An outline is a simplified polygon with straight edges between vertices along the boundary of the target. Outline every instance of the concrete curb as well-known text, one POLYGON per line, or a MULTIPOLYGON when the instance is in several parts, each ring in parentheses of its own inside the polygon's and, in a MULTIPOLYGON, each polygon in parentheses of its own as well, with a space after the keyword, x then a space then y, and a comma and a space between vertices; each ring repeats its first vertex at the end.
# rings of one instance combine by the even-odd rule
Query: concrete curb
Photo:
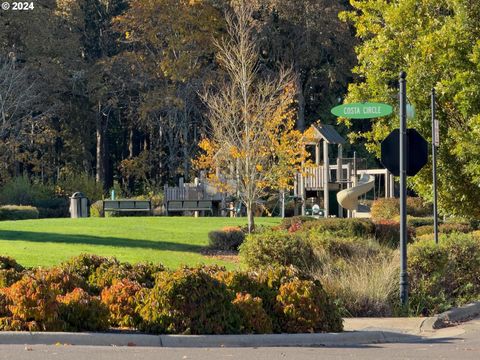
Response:
POLYGON ((412 342, 422 340, 417 336, 385 331, 350 331, 352 332, 334 333, 304 334, 276 334, 254 335, 155 335, 130 334, 98 333, 31 332, 0 332, 0 344, 22 344, 35 345, 39 344, 46 345, 62 344, 90 346, 129 346, 152 347, 196 347, 200 348, 205 347, 289 347, 297 346, 310 347, 335 346, 349 346, 393 342, 412 342))
POLYGON ((480 302, 474 302, 461 307, 452 309, 432 317, 426 318, 420 327, 420 331, 429 331, 444 328, 455 324, 461 322, 472 319, 480 314, 480 302))

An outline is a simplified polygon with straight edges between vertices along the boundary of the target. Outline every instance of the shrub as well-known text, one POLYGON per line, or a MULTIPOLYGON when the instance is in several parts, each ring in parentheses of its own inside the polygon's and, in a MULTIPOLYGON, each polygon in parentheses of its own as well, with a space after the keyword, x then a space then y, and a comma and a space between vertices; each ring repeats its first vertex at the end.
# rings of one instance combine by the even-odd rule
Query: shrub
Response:
POLYGON ((480 289, 480 243, 478 239, 471 235, 456 233, 448 235, 441 235, 438 246, 430 240, 419 240, 410 247, 409 266, 409 272, 411 280, 411 302, 414 312, 426 314, 443 311, 455 305, 459 305, 477 299, 480 289))
POLYGON ((273 328, 271 319, 262 307, 262 299, 258 297, 254 297, 247 293, 237 293, 236 297, 233 301, 234 306, 240 315, 241 321, 241 332, 250 334, 253 333, 257 334, 272 333, 273 328))
POLYGON ((407 225, 412 227, 415 228, 428 225, 432 226, 434 225, 434 221, 433 217, 419 217, 407 216, 407 225))
POLYGON ((9 302, 8 309, 12 315, 12 319, 17 321, 22 325, 23 329, 27 328, 26 323, 35 322, 40 329, 53 331, 62 329, 62 324, 58 320, 58 303, 56 298, 60 293, 59 289, 53 288, 44 273, 34 276, 26 276, 5 290, 5 293, 9 302))
MULTIPOLYGON (((400 223, 396 221, 392 220, 380 220, 375 223, 375 238, 380 244, 395 248, 399 247, 400 233, 400 223)), ((414 237, 415 232, 412 227, 407 225, 407 241, 412 241, 414 237)))
MULTIPOLYGON (((372 204, 371 211, 372 219, 377 220, 390 220, 394 219, 400 215, 400 206, 399 199, 393 198, 381 198, 376 200, 372 204)), ((407 214, 414 217, 422 217, 431 216, 433 212, 431 205, 426 205, 421 198, 415 197, 407 197, 406 204, 407 202, 407 214)))
POLYGON ((279 223, 278 229, 288 230, 289 229, 295 224, 303 224, 307 222, 314 221, 318 220, 314 218, 309 216, 295 216, 288 218, 284 218, 280 224, 279 223))
POLYGON ((103 201, 101 200, 99 200, 91 204, 90 209, 90 216, 93 217, 104 217, 103 205, 103 201))
POLYGON ((160 264, 146 263, 138 263, 134 265, 127 263, 104 263, 98 267, 92 275, 90 275, 88 282, 91 288, 97 291, 104 288, 112 285, 117 280, 127 279, 138 282, 142 287, 151 288, 154 286, 155 278, 155 274, 166 269, 160 264))
POLYGON ((470 224, 462 223, 447 223, 439 225, 439 232, 447 234, 458 232, 459 233, 468 233, 472 231, 474 231, 473 230, 470 224))
POLYGON ((100 331, 108 329, 108 310, 106 306, 100 302, 99 298, 90 295, 84 290, 80 288, 76 288, 71 292, 57 297, 57 301, 59 302, 59 319, 65 323, 64 328, 67 331, 100 331))
POLYGON ((434 226, 432 225, 425 225, 423 226, 417 227, 415 230, 415 235, 417 238, 421 236, 426 235, 433 234, 434 232, 434 226))
POLYGON ((35 201, 34 205, 38 208, 39 214, 39 218, 63 218, 69 216, 69 201, 64 198, 48 198, 50 199, 39 200, 35 201))
POLYGON ((209 238, 209 247, 216 250, 237 251, 239 246, 242 244, 245 238, 245 233, 238 227, 225 227, 220 230, 214 231, 209 232, 208 236, 209 238))
POLYGON ((280 286, 277 298, 278 310, 283 316, 281 323, 282 331, 294 333, 321 332, 339 332, 343 330, 343 321, 337 308, 323 289, 318 281, 301 280, 297 279, 280 286))
POLYGON ((327 232, 344 237, 366 237, 373 234, 375 229, 374 224, 370 220, 358 219, 350 219, 333 218, 329 219, 320 219, 316 221, 304 223, 301 228, 302 231, 323 232, 327 232))
POLYGON ((234 296, 223 283, 211 276, 208 269, 200 268, 185 268, 169 273, 165 272, 157 278, 155 286, 144 295, 139 306, 139 313, 142 319, 139 328, 147 332, 160 333, 197 334, 216 334, 235 333, 239 332, 240 320, 232 303, 234 296))
POLYGON ((271 320, 273 331, 277 333, 281 332, 280 321, 280 315, 277 310, 277 297, 280 286, 295 279, 311 279, 304 274, 299 273, 298 270, 292 267, 272 267, 265 270, 250 272, 234 272, 220 271, 215 274, 215 277, 225 284, 234 293, 247 293, 254 297, 262 298, 262 306, 265 311, 271 320))
MULTIPOLYGON (((0 288, 0 319, 4 317, 10 316, 11 314, 8 307, 9 303, 9 301, 5 291, 0 288)), ((1 324, 0 326, 0 331, 1 329, 1 324)))
POLYGON ((266 268, 278 266, 293 266, 299 269, 305 270, 316 266, 316 258, 311 244, 303 237, 296 233, 289 233, 285 231, 269 231, 264 233, 248 235, 245 241, 240 247, 240 254, 244 262, 251 268, 266 268))
POLYGON ((4 256, 0 256, 0 288, 9 286, 21 278, 23 274, 24 268, 19 264, 12 258, 4 256))
POLYGON ((27 205, 35 206, 38 201, 50 199, 54 197, 54 192, 52 187, 41 184, 32 182, 28 177, 24 176, 14 178, 4 184, 0 191, 0 204, 27 205))
POLYGON ((407 197, 406 203, 407 207, 407 213, 412 216, 417 217, 428 217, 432 216, 433 212, 433 209, 432 204, 427 204, 419 197, 407 197))
POLYGON ((138 282, 127 279, 123 279, 114 281, 113 285, 102 290, 101 295, 101 302, 106 305, 109 311, 109 320, 111 325, 122 327, 136 327, 140 321, 140 317, 136 309, 137 304, 136 297, 137 294, 142 288, 138 282))
POLYGON ((37 208, 30 206, 8 205, 0 206, 0 220, 18 220, 35 219, 39 219, 39 212, 37 208))
POLYGON ((95 274, 96 270, 101 266, 110 266, 119 264, 118 260, 114 258, 108 258, 96 255, 88 254, 79 254, 81 255, 72 258, 61 264, 60 267, 73 273, 74 273, 86 281, 90 281, 90 277, 95 274))
POLYGON ((383 250, 379 243, 370 238, 339 237, 329 234, 319 234, 318 236, 310 238, 316 254, 320 260, 322 267, 325 262, 338 261, 336 260, 344 261, 351 258, 356 257, 364 258, 376 255, 383 250))
POLYGON ((392 198, 381 198, 376 200, 372 203, 371 210, 371 215, 372 219, 377 220, 389 220, 393 219, 400 214, 400 208, 398 199, 392 198))

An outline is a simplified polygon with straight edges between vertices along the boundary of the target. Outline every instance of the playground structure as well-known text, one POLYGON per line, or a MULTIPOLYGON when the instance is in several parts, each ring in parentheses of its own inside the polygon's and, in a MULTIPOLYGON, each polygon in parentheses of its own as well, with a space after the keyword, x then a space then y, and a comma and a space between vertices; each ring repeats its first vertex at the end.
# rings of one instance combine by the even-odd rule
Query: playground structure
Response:
MULTIPOLYGON (((322 209, 321 214, 325 217, 370 217, 369 208, 361 204, 359 199, 370 191, 374 190, 374 198, 378 197, 383 189, 383 195, 387 198, 394 197, 394 182, 393 175, 386 169, 367 169, 363 161, 355 156, 351 158, 343 158, 343 146, 346 141, 331 125, 314 124, 311 130, 313 136, 305 146, 315 148, 312 152, 313 164, 304 166, 302 172, 295 174, 293 193, 296 205, 295 214, 307 215, 311 209, 322 209)), ((191 183, 185 183, 181 177, 178 186, 164 186, 164 203, 166 214, 179 213, 192 213, 196 216, 203 215, 207 213, 217 216, 232 216, 240 213, 241 207, 232 203, 232 194, 218 191, 202 174, 191 183)))
POLYGON ((383 189, 385 198, 394 197, 394 181, 393 176, 387 169, 360 169, 361 160, 356 157, 350 158, 343 158, 343 147, 345 140, 331 125, 315 124, 312 128, 313 138, 305 145, 314 147, 313 158, 315 164, 304 167, 301 173, 297 173, 294 182, 294 195, 298 199, 301 215, 307 215, 307 205, 313 206, 317 205, 323 208, 323 216, 328 217, 332 216, 343 217, 370 217, 369 209, 359 205, 359 198, 375 188, 376 177, 380 177, 379 187, 383 176, 383 189), (330 148, 336 146, 336 153, 330 148))

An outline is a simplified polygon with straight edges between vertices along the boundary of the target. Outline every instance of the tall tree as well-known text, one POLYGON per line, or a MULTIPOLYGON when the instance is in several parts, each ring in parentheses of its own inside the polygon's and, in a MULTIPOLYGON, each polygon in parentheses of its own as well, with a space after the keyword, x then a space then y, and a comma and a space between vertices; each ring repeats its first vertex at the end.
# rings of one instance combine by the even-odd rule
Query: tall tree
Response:
MULTIPOLYGON (((361 81, 350 85, 347 101, 378 101, 396 104, 398 91, 398 75, 401 70, 407 71, 408 101, 415 106, 417 114, 408 126, 418 129, 426 139, 431 139, 430 110, 430 92, 432 87, 436 87, 438 95, 437 114, 440 122, 441 142, 438 154, 439 168, 439 206, 444 213, 480 218, 480 187, 480 171, 478 150, 480 145, 480 90, 480 30, 478 26, 480 19, 480 2, 466 0, 427 0, 420 2, 413 0, 405 0, 394 2, 379 0, 356 1, 350 0, 355 12, 345 13, 344 17, 353 23, 362 42, 357 49, 359 64, 354 70, 361 81)), ((371 151, 379 156, 379 143, 398 122, 398 117, 394 115, 385 119, 373 122, 371 130, 355 136, 367 139, 371 151)), ((427 200, 432 198, 431 166, 427 166, 416 176, 410 179, 409 185, 427 200)))
POLYGON ((240 199, 246 206, 249 232, 254 229, 254 206, 268 188, 287 188, 305 157, 301 132, 294 130, 295 120, 292 111, 293 100, 295 95, 294 78, 290 70, 280 70, 278 74, 262 76, 259 67, 258 50, 254 41, 253 7, 242 0, 233 4, 233 15, 227 15, 227 27, 228 37, 218 43, 219 50, 217 56, 219 63, 226 72, 227 77, 217 90, 209 92, 203 98, 209 109, 209 118, 212 129, 209 138, 204 140, 201 145, 206 152, 197 162, 210 170, 211 176, 218 184, 227 187, 234 185, 240 199))

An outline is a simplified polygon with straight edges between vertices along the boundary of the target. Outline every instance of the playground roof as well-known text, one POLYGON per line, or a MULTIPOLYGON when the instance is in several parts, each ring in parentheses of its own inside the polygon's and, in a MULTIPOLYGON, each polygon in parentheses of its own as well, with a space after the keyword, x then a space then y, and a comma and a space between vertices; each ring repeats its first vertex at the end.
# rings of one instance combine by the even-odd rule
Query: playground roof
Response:
POLYGON ((316 124, 312 125, 315 131, 315 140, 324 140, 329 144, 343 144, 346 142, 344 138, 338 133, 332 125, 320 124, 316 124))

